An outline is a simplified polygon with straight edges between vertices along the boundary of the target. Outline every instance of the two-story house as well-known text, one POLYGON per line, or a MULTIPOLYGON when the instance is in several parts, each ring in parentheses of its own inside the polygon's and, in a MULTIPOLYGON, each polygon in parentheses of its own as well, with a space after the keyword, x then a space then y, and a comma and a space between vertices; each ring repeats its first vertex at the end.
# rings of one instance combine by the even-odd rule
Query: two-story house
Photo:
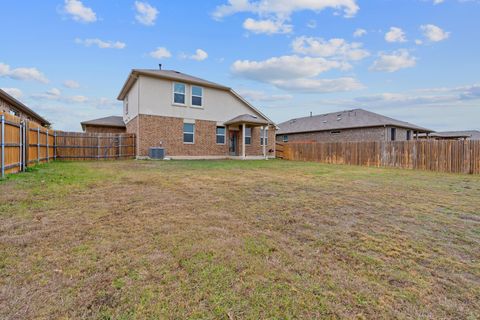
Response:
POLYGON ((137 156, 148 156, 150 147, 161 147, 165 149, 166 156, 173 159, 190 159, 237 158, 274 157, 275 143, 275 124, 262 113, 229 87, 172 70, 132 70, 118 97, 124 104, 123 119, 128 133, 136 133, 137 156))

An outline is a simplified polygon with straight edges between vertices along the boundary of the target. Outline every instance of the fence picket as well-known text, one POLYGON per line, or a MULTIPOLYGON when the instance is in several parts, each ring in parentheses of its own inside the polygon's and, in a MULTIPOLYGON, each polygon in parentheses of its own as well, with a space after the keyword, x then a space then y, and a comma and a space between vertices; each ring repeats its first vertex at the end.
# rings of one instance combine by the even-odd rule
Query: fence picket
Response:
POLYGON ((26 170, 27 166, 31 166, 43 162, 48 162, 53 159, 56 160, 80 160, 125 159, 135 157, 135 134, 111 134, 67 132, 49 130, 29 121, 23 120, 10 114, 4 113, 0 113, 0 120, 1 124, 0 133, 0 139, 1 149, 0 158, 0 177, 2 178, 9 173, 14 173, 26 170), (97 151, 94 157, 91 156, 92 149, 97 151))
POLYGON ((332 164, 339 164, 402 168, 443 172, 474 174, 480 174, 480 141, 443 141, 429 140, 425 141, 415 140, 416 141, 368 142, 299 142, 277 143, 277 150, 280 154, 279 157, 288 160, 313 161, 332 164))

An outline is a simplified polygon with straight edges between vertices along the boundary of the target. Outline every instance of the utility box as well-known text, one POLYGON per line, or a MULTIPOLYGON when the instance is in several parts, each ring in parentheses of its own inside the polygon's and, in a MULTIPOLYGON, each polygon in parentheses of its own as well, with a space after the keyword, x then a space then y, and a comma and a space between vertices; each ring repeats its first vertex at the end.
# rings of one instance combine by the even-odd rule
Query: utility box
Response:
POLYGON ((163 160, 165 157, 165 149, 161 147, 150 147, 149 150, 149 157, 152 159, 163 160))

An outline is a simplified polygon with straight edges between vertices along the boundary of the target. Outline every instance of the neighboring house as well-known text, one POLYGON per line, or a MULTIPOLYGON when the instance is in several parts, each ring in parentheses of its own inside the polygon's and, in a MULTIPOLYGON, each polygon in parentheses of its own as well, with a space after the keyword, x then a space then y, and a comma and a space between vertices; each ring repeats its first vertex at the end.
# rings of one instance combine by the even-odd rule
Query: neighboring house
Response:
POLYGON ((476 130, 467 130, 465 131, 456 131, 436 132, 432 133, 427 136, 428 135, 422 135, 419 137, 423 139, 446 140, 480 140, 480 131, 476 130))
POLYGON ((148 156, 150 147, 163 147, 168 158, 187 158, 274 157, 275 141, 275 126, 273 122, 229 87, 171 70, 132 70, 118 97, 124 104, 124 120, 128 133, 136 133, 137 156, 148 156))
POLYGON ((45 119, 21 102, 4 91, 0 89, 0 112, 8 113, 16 116, 22 119, 29 120, 46 127, 51 126, 50 122, 45 119))
POLYGON ((91 133, 126 133, 126 127, 122 116, 110 116, 106 117, 87 121, 81 122, 81 125, 84 132, 91 133))
POLYGON ((303 141, 331 142, 346 141, 402 141, 416 139, 421 132, 427 134, 433 131, 407 122, 401 121, 368 111, 360 109, 349 110, 294 119, 279 124, 276 139, 280 142, 303 141))

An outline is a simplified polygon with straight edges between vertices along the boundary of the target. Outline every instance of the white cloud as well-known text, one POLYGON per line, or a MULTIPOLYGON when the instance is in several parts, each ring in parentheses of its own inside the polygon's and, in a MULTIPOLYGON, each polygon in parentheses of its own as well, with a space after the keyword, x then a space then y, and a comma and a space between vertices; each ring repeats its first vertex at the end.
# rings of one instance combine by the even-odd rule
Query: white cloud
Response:
POLYGON ((353 34, 353 36, 357 38, 360 37, 361 37, 367 34, 367 31, 365 29, 359 28, 358 29, 357 28, 353 34))
POLYGON ((289 100, 293 98, 293 96, 288 94, 273 94, 271 95, 266 93, 262 91, 252 90, 240 90, 238 91, 240 95, 248 100, 252 101, 265 102, 269 102, 280 101, 289 100))
POLYGON ((74 89, 80 88, 80 84, 76 81, 72 80, 67 80, 63 82, 63 86, 67 88, 74 89))
POLYGON ((164 47, 159 47, 154 51, 150 52, 149 56, 150 55, 153 58, 157 59, 170 58, 171 56, 171 54, 169 50, 164 47))
POLYGON ((338 11, 343 11, 345 17, 351 17, 355 16, 359 9, 356 0, 280 0, 260 0, 256 1, 244 0, 229 0, 227 4, 221 5, 217 7, 213 14, 214 18, 220 19, 227 16, 243 12, 248 12, 263 16, 273 15, 283 19, 287 19, 295 12, 306 10, 309 10, 317 12, 330 8, 338 11))
POLYGON ((432 24, 428 24, 426 25, 422 25, 420 28, 427 39, 432 42, 437 42, 445 40, 450 37, 450 32, 446 32, 439 27, 432 24))
POLYGON ((379 57, 370 68, 370 70, 375 71, 393 72, 397 71, 401 69, 414 67, 416 64, 416 58, 410 55, 409 51, 402 49, 393 52, 389 54, 383 52, 379 54, 379 57))
POLYGON ((334 59, 358 61, 370 56, 369 51, 362 49, 362 43, 349 43, 342 39, 331 39, 327 41, 321 38, 315 38, 302 36, 295 39, 292 43, 293 52, 320 57, 330 57, 334 59))
POLYGON ((385 35, 385 40, 388 42, 406 42, 406 35, 404 31, 400 28, 396 27, 391 27, 389 33, 388 31, 385 35))
POLYGON ((192 55, 188 58, 198 61, 202 61, 208 58, 208 53, 201 49, 197 49, 194 55, 192 55))
POLYGON ((135 17, 138 22, 144 25, 149 26, 153 26, 155 23, 158 14, 158 10, 147 2, 135 1, 135 7, 136 13, 135 17))
POLYGON ((127 46, 124 42, 116 41, 105 41, 97 38, 81 39, 77 38, 76 40, 75 38, 75 43, 84 45, 84 46, 88 47, 94 45, 102 49, 123 49, 127 46))
POLYGON ((355 79, 351 78, 329 79, 318 79, 316 77, 325 72, 334 69, 344 69, 346 64, 340 61, 328 60, 322 57, 301 57, 296 55, 288 56, 275 57, 262 61, 255 61, 243 60, 235 61, 232 67, 232 72, 236 75, 252 80, 258 81, 270 84, 284 90, 321 93, 353 90, 363 87, 355 79))
POLYGON ((351 91, 361 89, 365 87, 356 79, 349 77, 343 77, 345 78, 331 79, 312 79, 304 78, 300 79, 284 80, 279 80, 272 82, 275 86, 281 89, 305 93, 327 93, 340 92, 351 91))
POLYGON ((35 94, 31 95, 31 98, 38 100, 43 100, 58 101, 68 103, 84 103, 90 100, 86 97, 81 95, 67 96, 63 96, 61 90, 57 88, 52 88, 49 90, 39 94, 35 94))
POLYGON ((4 91, 10 95, 17 99, 21 98, 23 96, 23 92, 20 89, 16 88, 0 88, 4 91))
POLYGON ((444 0, 433 0, 433 4, 436 5, 440 4, 444 2, 444 0))
POLYGON ((269 19, 265 20, 255 20, 251 18, 247 18, 243 24, 244 29, 254 33, 258 34, 262 33, 271 35, 272 34, 282 34, 291 33, 293 29, 293 26, 285 23, 284 21, 278 20, 269 19))
POLYGON ((37 81, 43 83, 49 83, 48 79, 36 68, 27 68, 23 67, 11 69, 9 65, 0 62, 0 77, 6 77, 17 80, 28 80, 37 81))
POLYGON ((423 41, 419 39, 416 39, 415 42, 416 45, 422 45, 423 43, 423 41))
POLYGON ((322 73, 332 69, 339 69, 344 65, 337 61, 331 61, 321 57, 316 58, 312 57, 300 57, 295 55, 289 56, 273 57, 263 61, 237 60, 232 66, 232 71, 236 74, 249 79, 266 82, 272 82, 278 80, 286 80, 307 77, 315 77, 322 73))
POLYGON ((73 20, 81 22, 89 23, 97 21, 96 13, 90 8, 85 6, 80 0, 65 0, 64 11, 72 16, 73 20))

